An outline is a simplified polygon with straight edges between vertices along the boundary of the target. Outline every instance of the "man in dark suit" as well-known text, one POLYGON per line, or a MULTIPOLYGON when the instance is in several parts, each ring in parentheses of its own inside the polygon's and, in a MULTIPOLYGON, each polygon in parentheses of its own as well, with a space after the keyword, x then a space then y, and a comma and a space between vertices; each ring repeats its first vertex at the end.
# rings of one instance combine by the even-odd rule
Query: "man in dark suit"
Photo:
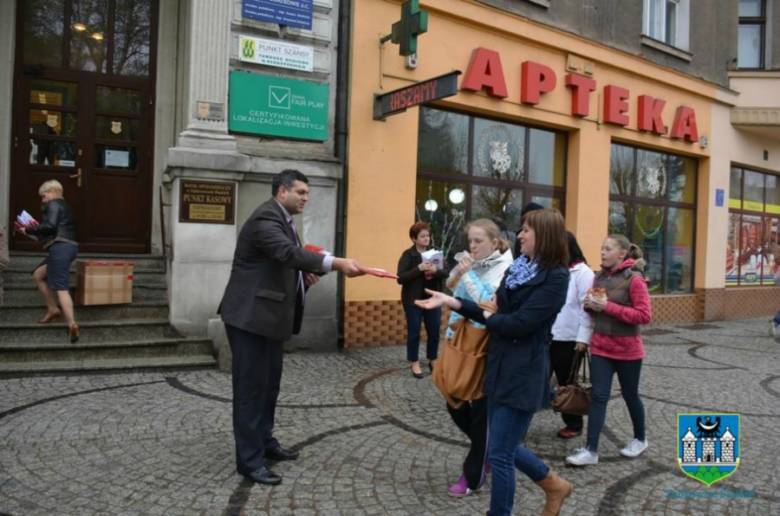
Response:
POLYGON ((265 459, 279 461, 296 459, 299 453, 284 449, 273 436, 275 410, 280 388, 283 358, 283 342, 300 332, 306 290, 319 281, 319 275, 336 269, 349 277, 361 275, 355 260, 326 256, 303 249, 292 216, 303 212, 309 194, 308 179, 298 170, 286 170, 274 177, 272 187, 273 197, 258 207, 242 227, 235 252, 230 278, 219 308, 232 351, 233 407, 233 421, 238 473, 258 483, 273 485, 281 483, 281 478, 266 467, 265 459))

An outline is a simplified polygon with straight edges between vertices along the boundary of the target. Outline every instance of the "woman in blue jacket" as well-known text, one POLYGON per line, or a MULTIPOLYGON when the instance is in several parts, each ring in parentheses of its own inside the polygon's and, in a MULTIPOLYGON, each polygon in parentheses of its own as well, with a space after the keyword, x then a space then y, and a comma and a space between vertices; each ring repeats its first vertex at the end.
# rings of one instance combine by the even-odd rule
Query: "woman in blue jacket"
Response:
POLYGON ((549 344, 552 326, 558 313, 565 303, 569 281, 567 236, 562 215, 556 210, 545 209, 528 213, 522 220, 522 229, 518 235, 521 254, 507 271, 496 294, 496 304, 492 306, 449 296, 439 292, 429 291, 431 298, 415 302, 420 308, 435 309, 445 305, 470 319, 486 325, 492 337, 483 389, 488 399, 488 413, 490 433, 488 454, 492 471, 490 516, 511 515, 515 492, 515 467, 527 475, 547 493, 543 515, 558 515, 563 499, 571 493, 572 486, 553 472, 534 454, 519 443, 529 427, 535 412, 549 405, 549 381, 550 375, 549 344))

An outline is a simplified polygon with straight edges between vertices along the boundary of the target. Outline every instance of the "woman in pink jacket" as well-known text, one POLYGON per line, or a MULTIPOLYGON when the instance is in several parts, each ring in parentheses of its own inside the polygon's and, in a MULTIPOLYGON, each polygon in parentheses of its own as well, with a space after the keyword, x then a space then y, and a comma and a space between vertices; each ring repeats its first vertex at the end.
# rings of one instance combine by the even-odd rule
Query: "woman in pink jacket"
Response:
POLYGON ((645 352, 639 326, 648 324, 652 317, 651 303, 647 286, 643 273, 644 263, 642 250, 622 235, 610 235, 603 243, 601 253, 602 269, 595 277, 594 288, 604 289, 607 296, 589 295, 584 306, 594 315, 595 325, 590 345, 591 359, 592 397, 588 417, 587 445, 566 458, 566 463, 577 466, 598 464, 598 443, 604 424, 613 377, 617 373, 619 384, 632 421, 634 438, 620 453, 629 458, 637 457, 646 450, 648 444, 645 432, 645 412, 638 390, 642 362, 645 352))

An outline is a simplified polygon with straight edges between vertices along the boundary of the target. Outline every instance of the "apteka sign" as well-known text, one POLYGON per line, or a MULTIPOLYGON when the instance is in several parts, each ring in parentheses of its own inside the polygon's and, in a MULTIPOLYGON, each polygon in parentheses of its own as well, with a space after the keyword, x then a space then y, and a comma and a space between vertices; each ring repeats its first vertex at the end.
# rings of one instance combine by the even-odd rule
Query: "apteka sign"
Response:
MULTIPOLYGON (((671 130, 664 124, 662 113, 667 101, 647 95, 640 95, 638 99, 638 116, 637 127, 639 131, 660 135, 669 133, 669 137, 692 143, 697 142, 699 138, 694 109, 686 106, 679 106, 676 111, 671 130)), ((503 99, 508 97, 507 89, 499 53, 485 48, 476 48, 473 53, 470 64, 461 85, 461 90, 476 92, 484 90, 489 96, 503 99)), ((520 102, 527 105, 536 105, 540 103, 542 95, 552 92, 557 87, 557 76, 550 67, 533 61, 526 61, 521 64, 521 85, 520 102)), ((630 122, 628 114, 630 93, 627 89, 614 85, 606 85, 603 90, 603 122, 626 127, 630 122)), ((586 118, 589 114, 589 105, 590 94, 597 89, 597 82, 589 77, 569 72, 565 78, 565 86, 571 90, 571 115, 586 118)))

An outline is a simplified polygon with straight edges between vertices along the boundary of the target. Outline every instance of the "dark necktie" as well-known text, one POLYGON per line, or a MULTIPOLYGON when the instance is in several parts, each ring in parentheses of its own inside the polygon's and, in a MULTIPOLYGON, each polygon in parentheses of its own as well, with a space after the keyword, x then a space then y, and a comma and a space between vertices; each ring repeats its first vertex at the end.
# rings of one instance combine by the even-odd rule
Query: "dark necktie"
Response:
MULTIPOLYGON (((297 293, 298 301, 302 307, 305 300, 305 289, 304 284, 303 275, 302 271, 298 270, 298 278, 297 293)), ((294 236, 295 241, 296 245, 300 247, 301 245, 295 225, 294 219, 290 217, 289 224, 291 229, 294 236)))

